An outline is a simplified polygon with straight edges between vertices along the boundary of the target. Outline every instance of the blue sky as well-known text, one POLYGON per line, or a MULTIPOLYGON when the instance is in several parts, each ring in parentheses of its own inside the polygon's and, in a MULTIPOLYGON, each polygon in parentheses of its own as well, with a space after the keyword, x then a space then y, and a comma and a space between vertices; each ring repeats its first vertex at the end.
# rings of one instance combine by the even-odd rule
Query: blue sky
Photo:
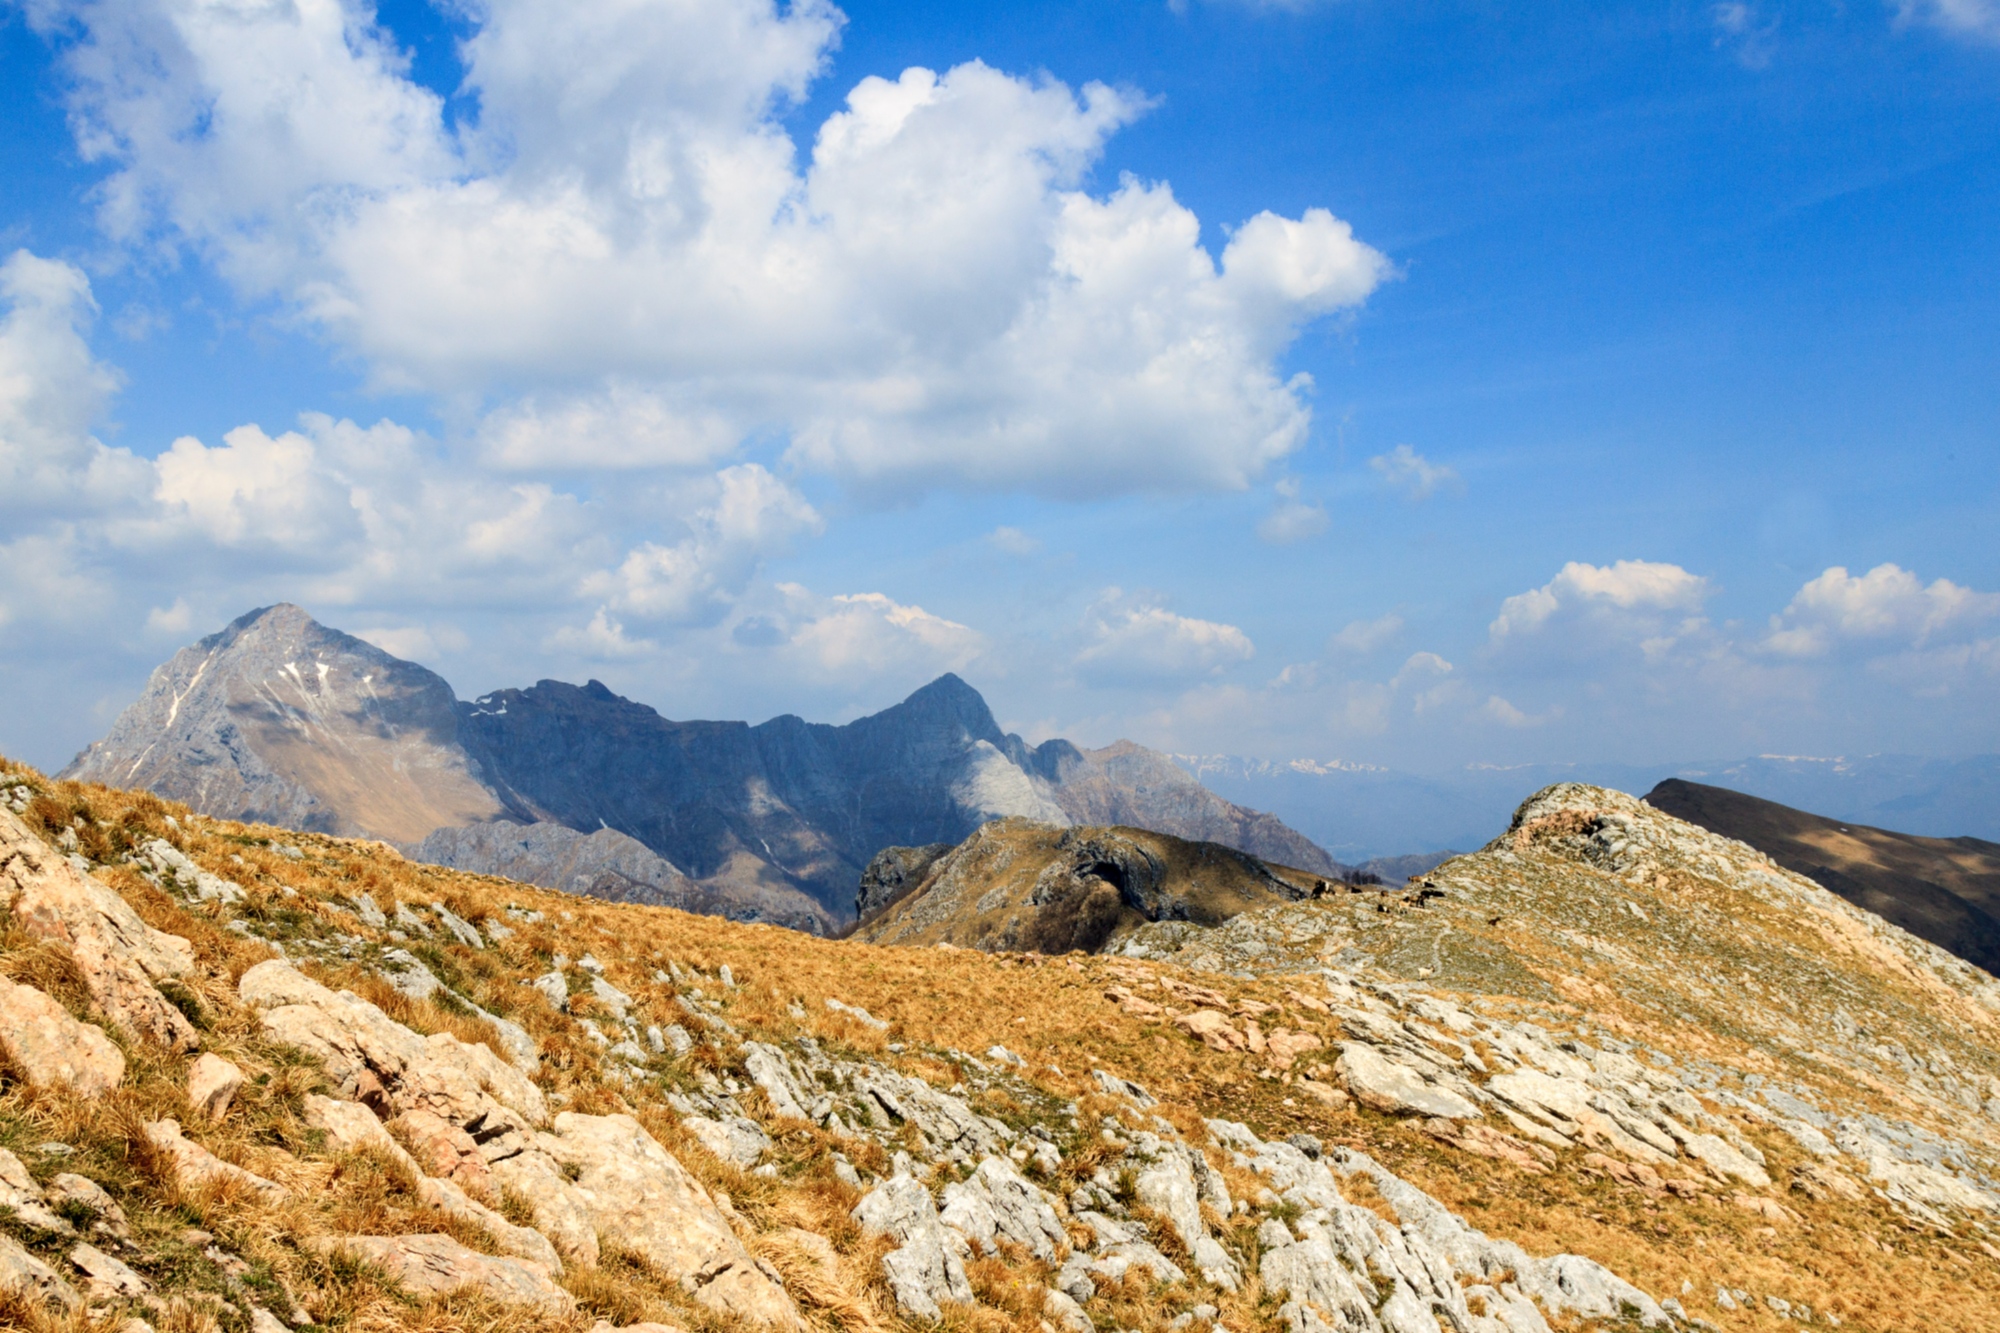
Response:
POLYGON ((672 715, 853 717, 954 668, 1029 736, 1427 768, 1553 760, 1648 762, 1766 752, 1971 754, 2000 746, 2000 283, 2000 5, 1984 0, 1818 5, 1137 4, 972 6, 673 4, 28 3, 0 10, 0 548, 0 750, 52 766, 99 733, 165 654, 250 607, 283 598, 439 669, 466 695, 543 676, 599 679, 672 715))

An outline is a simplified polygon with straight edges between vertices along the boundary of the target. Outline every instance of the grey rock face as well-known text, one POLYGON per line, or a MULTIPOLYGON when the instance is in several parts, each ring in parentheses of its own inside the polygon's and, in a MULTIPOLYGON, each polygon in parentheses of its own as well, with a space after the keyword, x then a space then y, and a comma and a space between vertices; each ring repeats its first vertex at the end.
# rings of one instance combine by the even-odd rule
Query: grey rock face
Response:
POLYGON ((317 622, 296 606, 282 604, 252 612, 181 652, 155 671, 143 695, 119 716, 108 735, 75 758, 61 776, 153 791, 210 815, 337 834, 414 842, 438 827, 493 817, 501 810, 463 751, 454 693, 440 676, 317 622))
POLYGON ((941 1317, 940 1301, 972 1303, 974 1296, 952 1238, 941 1222, 931 1196, 921 1183, 905 1174, 884 1182, 869 1192, 854 1209, 853 1219, 868 1231, 886 1234, 900 1243, 882 1259, 883 1270, 901 1310, 908 1316, 934 1321, 941 1317))
POLYGON ((861 877, 855 907, 856 919, 867 919, 917 888, 938 860, 954 848, 951 843, 934 843, 919 847, 894 846, 882 849, 870 860, 861 877))

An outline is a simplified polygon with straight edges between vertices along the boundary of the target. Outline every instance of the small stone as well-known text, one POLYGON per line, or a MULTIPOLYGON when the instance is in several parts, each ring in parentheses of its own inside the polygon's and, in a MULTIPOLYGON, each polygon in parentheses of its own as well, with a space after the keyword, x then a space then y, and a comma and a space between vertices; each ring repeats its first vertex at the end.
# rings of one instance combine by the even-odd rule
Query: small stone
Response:
POLYGON ((83 1176, 72 1173, 60 1173, 51 1179, 44 1194, 51 1204, 69 1203, 87 1208, 96 1215, 96 1228, 116 1238, 123 1239, 129 1237, 129 1222, 120 1205, 97 1183, 83 1176))
POLYGON ((99 1300, 141 1297, 149 1291, 149 1286, 141 1276, 121 1261, 86 1243, 79 1243, 68 1252, 71 1263, 88 1277, 90 1296, 99 1300))
POLYGON ((219 1122, 224 1119, 234 1097, 244 1084, 245 1076, 239 1068, 229 1061, 212 1053, 203 1053, 191 1064, 188 1075, 187 1096, 190 1112, 211 1122, 219 1122))
POLYGON ((533 979, 526 984, 543 996, 552 1007, 559 1011, 565 1011, 568 1007, 568 990, 567 981, 561 970, 552 970, 533 979))

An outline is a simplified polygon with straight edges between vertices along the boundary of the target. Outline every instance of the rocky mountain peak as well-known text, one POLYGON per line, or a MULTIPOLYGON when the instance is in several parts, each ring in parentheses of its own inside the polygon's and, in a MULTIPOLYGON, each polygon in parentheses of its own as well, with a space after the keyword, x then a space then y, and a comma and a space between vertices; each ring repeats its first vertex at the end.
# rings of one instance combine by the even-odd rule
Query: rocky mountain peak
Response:
POLYGON ((456 705, 450 686, 436 674, 318 622, 297 605, 282 603, 251 612, 180 652, 153 673, 142 696, 122 713, 105 738, 82 752, 64 772, 80 780, 144 788, 206 808, 294 828, 412 841, 439 827, 497 815, 500 806, 479 782, 459 745, 456 705))

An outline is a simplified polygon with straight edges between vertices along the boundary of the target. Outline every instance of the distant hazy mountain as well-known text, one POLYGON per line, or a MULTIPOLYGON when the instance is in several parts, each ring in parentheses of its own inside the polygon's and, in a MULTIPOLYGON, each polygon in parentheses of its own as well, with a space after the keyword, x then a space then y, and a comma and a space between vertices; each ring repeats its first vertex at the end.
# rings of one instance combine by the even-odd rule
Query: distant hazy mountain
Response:
POLYGON ((1759 849, 1790 870, 1804 875, 1852 902, 1992 973, 2000 974, 2000 845, 1970 837, 1945 839, 1915 836, 1814 814, 1719 787, 1668 778, 1645 796, 1646 802, 1665 813, 1759 849))
POLYGON ((1973 836, 2000 841, 2000 755, 1947 761, 1888 755, 1845 758, 1778 756, 1648 766, 1594 763, 1470 767, 1450 774, 1423 776, 1370 765, 1307 760, 1272 761, 1226 756, 1175 755, 1174 760, 1211 790, 1230 800, 1269 812, 1346 862, 1480 845, 1489 831, 1534 791, 1556 782, 1583 782, 1638 794, 1671 777, 1721 786, 1838 819, 1890 827, 1929 837, 1973 836))
POLYGON ((217 816, 390 841, 437 863, 613 898, 672 903, 731 916, 822 930, 851 917, 861 870, 882 847, 960 841, 989 819, 1019 815, 1054 825, 1102 821, 1217 842, 1322 876, 1342 869, 1320 847, 1276 819, 1217 797, 1160 755, 1125 742, 1091 753, 1058 739, 1033 748, 1000 729, 979 693, 947 674, 891 708, 840 727, 784 716, 762 723, 671 720, 592 681, 582 686, 546 681, 460 704, 442 678, 282 605, 254 612, 172 658, 104 738, 75 759, 64 775, 153 790, 217 816))

